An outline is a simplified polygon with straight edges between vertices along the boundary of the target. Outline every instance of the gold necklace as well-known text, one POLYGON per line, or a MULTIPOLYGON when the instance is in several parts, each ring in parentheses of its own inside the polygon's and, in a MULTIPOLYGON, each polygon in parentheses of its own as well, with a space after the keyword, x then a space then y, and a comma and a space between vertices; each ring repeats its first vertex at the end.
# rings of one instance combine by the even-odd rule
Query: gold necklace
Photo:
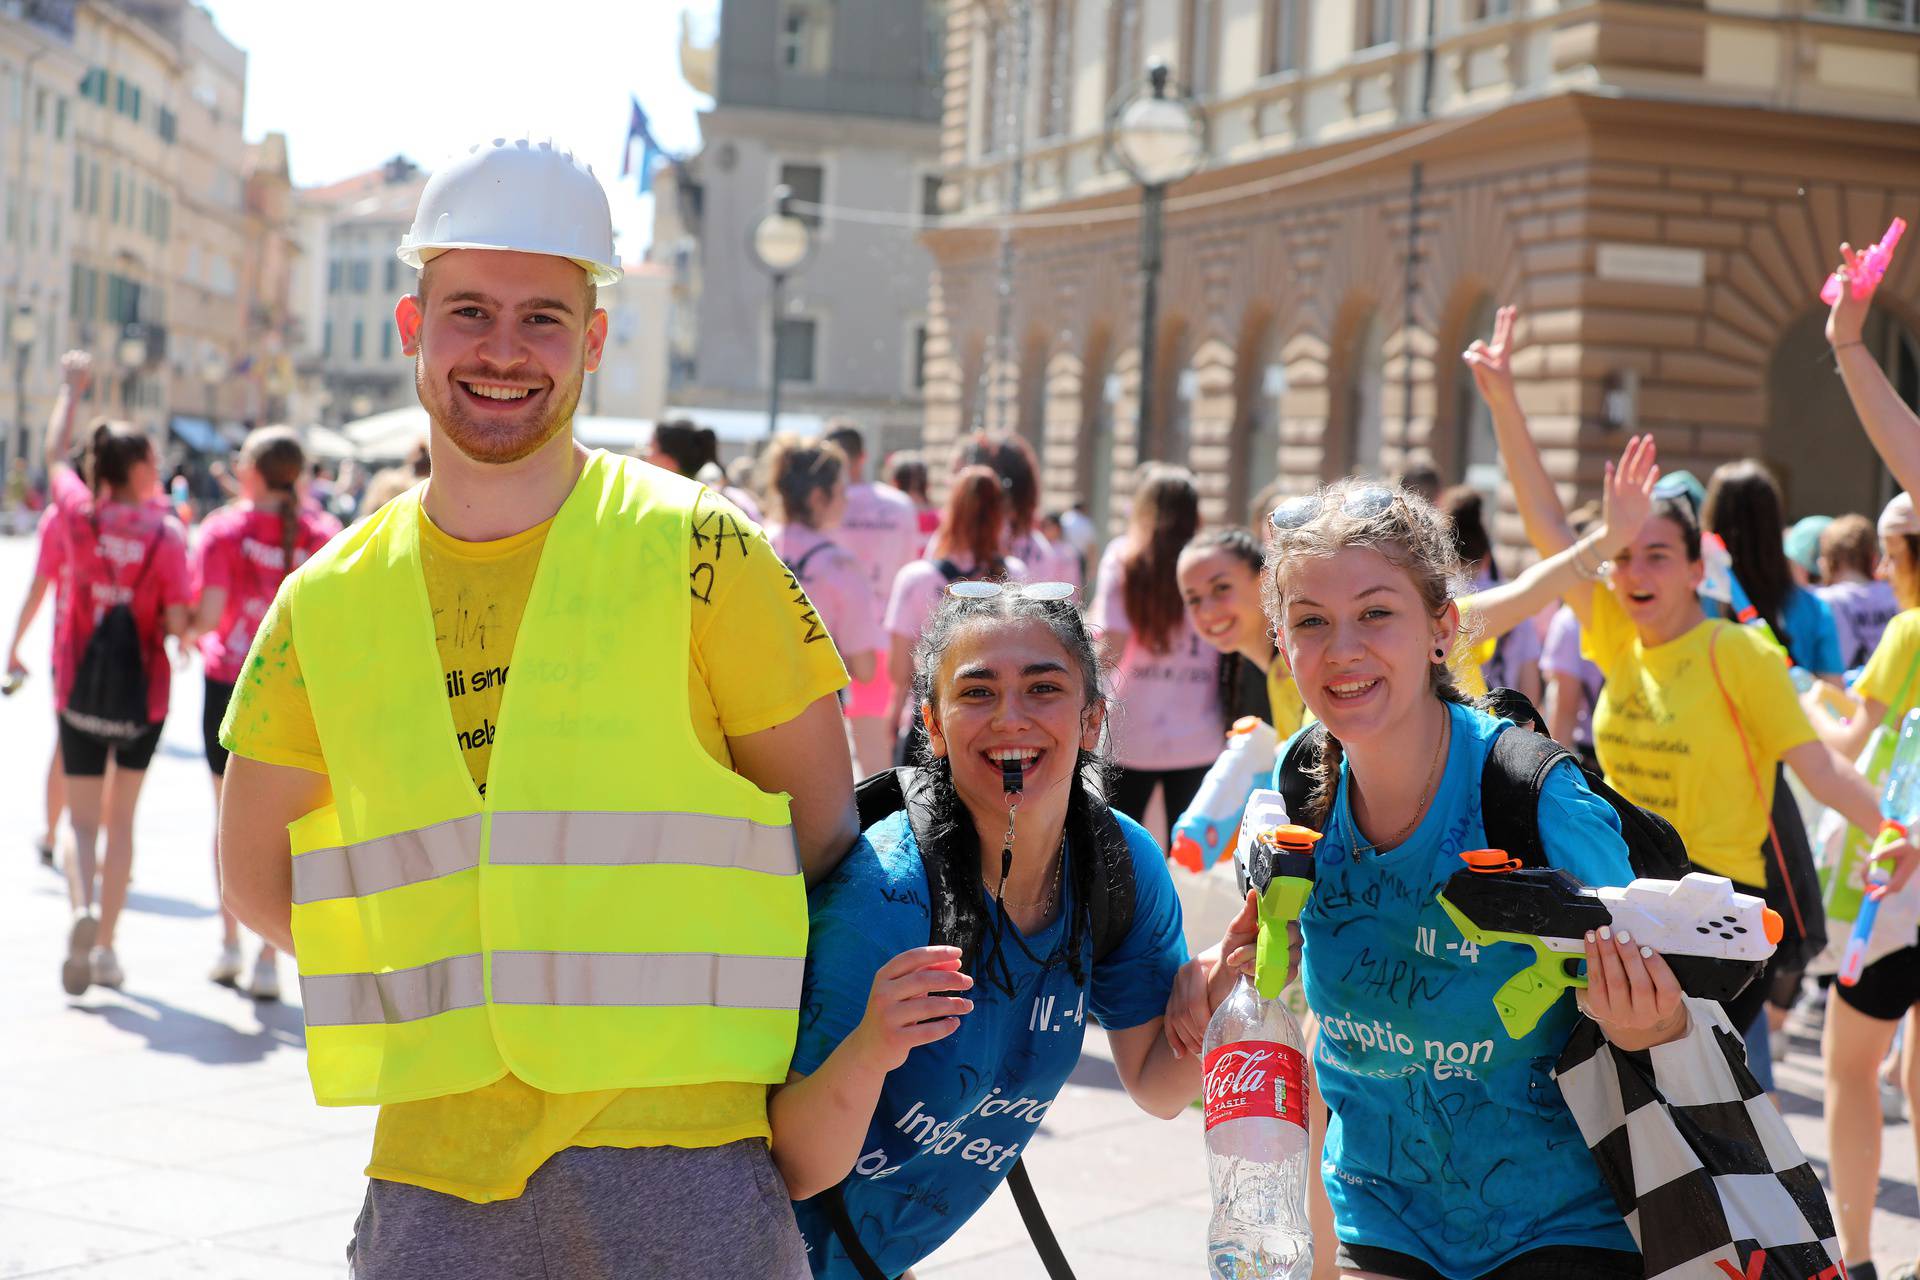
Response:
POLYGON ((1064 858, 1065 838, 1063 834, 1059 855, 1055 860, 1055 869, 1049 890, 1044 898, 1036 901, 1028 902, 1006 898, 1001 893, 1000 900, 1003 906, 1008 905, 1022 909, 1051 909, 1058 895, 1061 886, 1064 858))
MULTIPOLYGON (((1416 827, 1424 815, 1434 787, 1450 736, 1451 718, 1449 713, 1443 721, 1443 727, 1422 793, 1410 821, 1383 844, 1388 848, 1397 847, 1416 827)), ((1382 846, 1367 840, 1359 829, 1350 801, 1347 817, 1354 843, 1353 856, 1355 861, 1359 860, 1362 845, 1370 852, 1379 852, 1382 846)))

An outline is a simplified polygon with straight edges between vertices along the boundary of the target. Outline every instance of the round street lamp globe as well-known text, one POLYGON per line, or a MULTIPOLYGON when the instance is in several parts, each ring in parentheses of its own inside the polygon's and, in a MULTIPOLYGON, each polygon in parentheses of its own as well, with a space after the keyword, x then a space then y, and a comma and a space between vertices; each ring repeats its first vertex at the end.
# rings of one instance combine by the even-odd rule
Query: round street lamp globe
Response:
POLYGON ((210 351, 204 357, 201 370, 202 379, 209 384, 218 383, 226 376, 227 366, 224 357, 217 351, 210 351))
POLYGON ((1170 185, 1194 174, 1204 160, 1204 145, 1198 111, 1190 101, 1143 94, 1127 105, 1120 114, 1114 137, 1116 151, 1132 177, 1142 185, 1170 185))
POLYGON ((9 322, 8 337, 16 347, 31 347, 38 338, 38 327, 37 320, 30 308, 23 306, 16 310, 9 322))
POLYGON ((137 367, 145 364, 147 357, 147 344, 143 338, 136 336, 129 336, 122 339, 118 347, 117 353, 121 364, 128 367, 137 367))
POLYGON ((752 241, 754 252, 766 270, 780 274, 790 272, 806 258, 811 246, 811 233, 806 223, 793 215, 774 212, 762 218, 755 228, 752 241))

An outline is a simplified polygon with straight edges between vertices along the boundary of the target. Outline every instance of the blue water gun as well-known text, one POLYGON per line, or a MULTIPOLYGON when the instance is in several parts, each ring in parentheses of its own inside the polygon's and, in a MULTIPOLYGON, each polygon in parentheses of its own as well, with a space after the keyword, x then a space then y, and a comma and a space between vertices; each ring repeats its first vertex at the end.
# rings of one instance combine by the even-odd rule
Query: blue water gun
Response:
POLYGON ((1890 873, 1882 860, 1883 849, 1908 835, 1909 829, 1920 820, 1920 709, 1906 715, 1881 797, 1880 808, 1883 820, 1874 844, 1867 856, 1869 891, 1863 900, 1842 957, 1837 980, 1844 986, 1851 987, 1858 983, 1866 963, 1866 956, 1890 873))

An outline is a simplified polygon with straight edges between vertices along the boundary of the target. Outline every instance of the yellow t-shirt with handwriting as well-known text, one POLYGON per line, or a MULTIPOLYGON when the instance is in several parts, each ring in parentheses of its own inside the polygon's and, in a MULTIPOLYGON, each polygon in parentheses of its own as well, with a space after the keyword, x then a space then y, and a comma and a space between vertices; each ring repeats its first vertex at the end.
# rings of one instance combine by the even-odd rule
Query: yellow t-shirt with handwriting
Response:
POLYGON ((1670 642, 1645 647, 1611 589, 1603 585, 1593 590, 1592 624, 1582 629, 1582 652, 1602 669, 1606 681, 1592 718, 1596 750, 1607 782, 1628 799, 1669 819, 1682 838, 1693 863, 1751 887, 1767 881, 1761 843, 1767 838, 1777 764, 1784 753, 1816 738, 1778 652, 1747 627, 1706 619, 1670 642), (1728 711, 1728 696, 1738 712, 1738 727, 1728 711))
MULTIPOLYGON (((1494 657, 1499 640, 1499 636, 1488 636, 1463 646, 1457 643, 1449 663, 1459 689, 1470 700, 1478 700, 1490 692, 1483 673, 1483 665, 1494 657)), ((1462 631, 1471 634, 1472 629, 1471 618, 1474 596, 1468 595, 1457 599, 1462 631)))
MULTIPOLYGON (((770 1134, 765 1085, 743 1082, 566 1094, 546 1094, 509 1075, 476 1091, 381 1107, 367 1176, 427 1188, 479 1203, 518 1197, 532 1174, 552 1155, 571 1147, 710 1147, 770 1134)), ((732 765, 727 740, 775 727, 848 683, 843 665, 808 601, 758 528, 723 498, 704 490, 696 503, 689 578, 694 601, 688 687, 693 728, 703 748, 722 765, 732 765)), ((422 520, 421 559, 446 686, 461 751, 477 787, 483 792, 512 648, 551 522, 487 544, 459 542, 422 520)), ((230 705, 220 738, 232 752, 263 762, 325 772, 325 763, 292 642, 292 623, 282 595, 263 621, 255 651, 270 660, 248 666, 230 705)))
POLYGON ((1888 707, 1888 716, 1897 717, 1920 703, 1920 609, 1909 609, 1898 614, 1889 623, 1856 683, 1853 691, 1858 697, 1879 702, 1888 707))

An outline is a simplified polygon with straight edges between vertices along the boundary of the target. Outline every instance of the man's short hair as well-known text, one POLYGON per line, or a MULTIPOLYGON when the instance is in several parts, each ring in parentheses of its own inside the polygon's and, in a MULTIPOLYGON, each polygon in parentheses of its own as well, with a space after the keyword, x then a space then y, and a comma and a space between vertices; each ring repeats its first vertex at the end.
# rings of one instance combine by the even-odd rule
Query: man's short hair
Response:
POLYGON ((867 452, 864 434, 852 420, 844 417, 838 417, 827 420, 824 438, 836 446, 849 457, 865 456, 867 452))

